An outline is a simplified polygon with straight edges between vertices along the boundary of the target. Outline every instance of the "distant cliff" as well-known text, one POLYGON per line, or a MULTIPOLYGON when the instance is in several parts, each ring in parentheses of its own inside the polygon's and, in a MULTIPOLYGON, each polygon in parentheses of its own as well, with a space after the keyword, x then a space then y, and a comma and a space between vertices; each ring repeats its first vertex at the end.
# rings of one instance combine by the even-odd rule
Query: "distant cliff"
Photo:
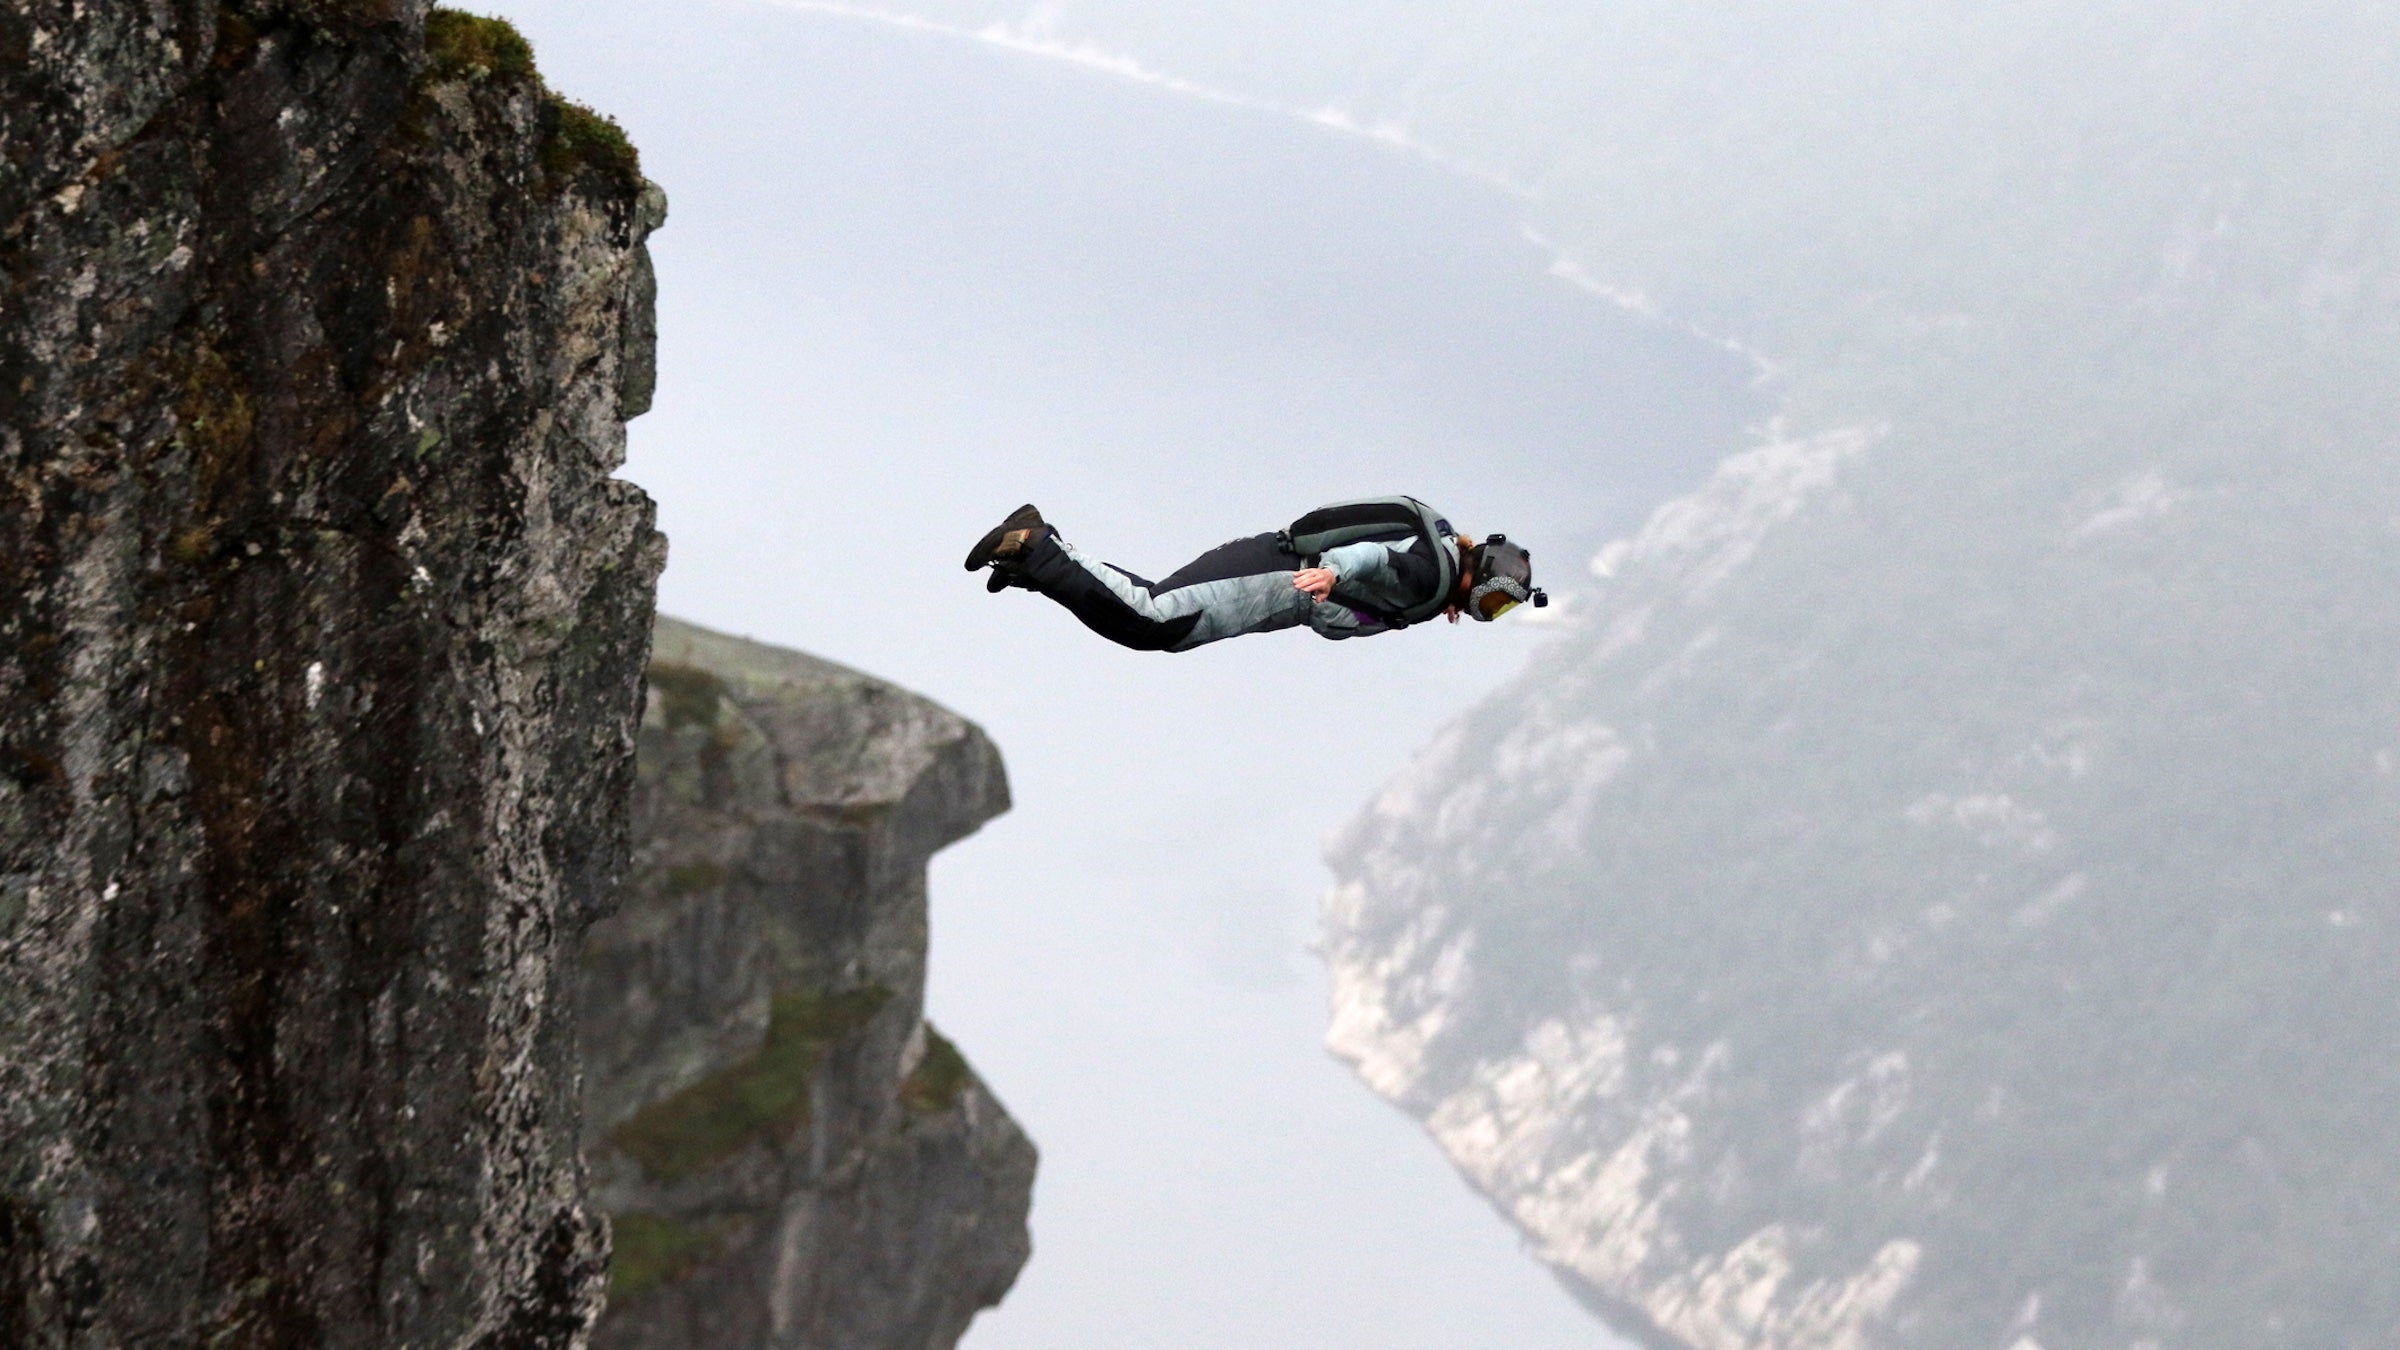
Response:
POLYGON ((1728 461, 1708 486, 1600 557, 1603 588, 1519 680, 1448 728, 1339 840, 1325 946, 1337 1003, 1331 1043, 1374 1089, 1410 1112, 1572 1287, 1645 1344, 1706 1350, 1869 1350, 1873 1347, 2376 1347, 2400 1329, 2400 1165, 2388 1129, 2400 1088, 2400 1003, 2393 1000, 2400 866, 2400 629, 2377 619, 2400 576, 2387 496, 2321 500, 2277 552, 2259 550, 2263 488, 2200 491, 2147 472, 2070 487, 1986 548, 2008 550, 1989 593, 1938 587, 1877 547, 1901 526, 1876 509, 1874 463, 1890 446, 1864 431, 1778 441, 1728 461))
POLYGON ((581 965, 589 1144, 598 1200, 612 1215, 617 1255, 597 1344, 606 1347, 762 1346, 945 1350, 1008 1289, 1030 1251, 1026 1225, 1036 1152, 956 1049, 924 1020, 927 859, 1009 805, 999 754, 974 726, 921 698, 827 662, 660 618, 641 733, 636 862, 619 911, 592 930, 581 965))
POLYGON ((0 1345, 565 1346, 581 1338, 602 1291, 603 1224, 582 1202, 571 985, 575 946, 623 867, 640 678, 660 547, 643 494, 610 478, 650 384, 645 237, 664 211, 614 127, 546 92, 512 31, 406 0, 232 1, 33 0, 0 10, 0 761, 0 1345))

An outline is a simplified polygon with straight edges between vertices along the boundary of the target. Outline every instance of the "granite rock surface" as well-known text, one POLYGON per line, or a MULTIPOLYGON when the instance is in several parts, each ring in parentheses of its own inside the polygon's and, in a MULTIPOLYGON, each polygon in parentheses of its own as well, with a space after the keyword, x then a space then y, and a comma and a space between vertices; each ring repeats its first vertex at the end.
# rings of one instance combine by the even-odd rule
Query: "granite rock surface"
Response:
POLYGON ((611 478, 648 387, 643 240, 665 208, 610 125, 548 93, 512 31, 405 0, 27 0, 0 9, 0 855, 0 1345, 530 1346, 579 1344, 599 1304, 607 1242, 579 1163, 572 953, 624 866, 640 679, 661 544, 644 494, 611 478))

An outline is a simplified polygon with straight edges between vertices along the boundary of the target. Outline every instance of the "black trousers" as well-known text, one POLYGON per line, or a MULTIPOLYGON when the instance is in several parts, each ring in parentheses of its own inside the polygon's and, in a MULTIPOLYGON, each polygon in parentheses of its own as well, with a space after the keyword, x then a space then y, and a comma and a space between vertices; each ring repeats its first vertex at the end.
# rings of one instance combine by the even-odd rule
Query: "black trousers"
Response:
MULTIPOLYGON (((1224 605, 1254 598, 1226 592, 1243 588, 1212 587, 1208 584, 1299 570, 1303 561, 1283 547, 1273 532, 1228 541, 1204 553, 1159 582, 1150 582, 1124 568, 1109 565, 1135 592, 1130 598, 1068 553, 1048 532, 1025 548, 1018 566, 1026 582, 1073 613, 1088 629, 1112 641, 1137 650, 1182 650, 1235 632, 1200 630, 1203 622, 1224 616, 1224 605)), ((1291 626, 1306 612, 1295 605, 1276 608, 1270 622, 1235 631, 1291 626)), ((1280 599, 1280 590, 1260 588, 1266 594, 1280 599)))

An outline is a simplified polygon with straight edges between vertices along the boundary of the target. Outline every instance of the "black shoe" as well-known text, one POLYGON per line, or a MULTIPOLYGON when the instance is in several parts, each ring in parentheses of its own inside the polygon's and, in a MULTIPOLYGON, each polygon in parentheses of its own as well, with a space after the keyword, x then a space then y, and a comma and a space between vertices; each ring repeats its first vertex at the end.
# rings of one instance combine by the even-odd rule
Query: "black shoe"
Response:
POLYGON ((1036 506, 1028 504, 1019 508, 981 538, 967 556, 964 567, 970 571, 1014 559, 1034 536, 1034 532, 1046 527, 1036 506))

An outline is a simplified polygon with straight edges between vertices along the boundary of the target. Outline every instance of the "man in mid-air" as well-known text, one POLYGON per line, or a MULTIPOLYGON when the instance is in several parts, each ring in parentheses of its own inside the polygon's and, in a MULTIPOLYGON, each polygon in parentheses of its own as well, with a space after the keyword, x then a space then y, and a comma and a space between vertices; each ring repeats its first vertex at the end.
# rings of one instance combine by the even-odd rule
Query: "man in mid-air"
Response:
POLYGON ((1048 595, 1100 636, 1137 650, 1185 651, 1228 637, 1307 624, 1324 637, 1337 639, 1393 632, 1442 614, 1455 623, 1462 613, 1487 622, 1523 602, 1546 606, 1548 596, 1532 585, 1529 552, 1498 533, 1481 542, 1454 533, 1448 520, 1412 497, 1390 497, 1338 503, 1308 513, 1284 530, 1234 540, 1212 549, 1156 584, 1076 550, 1029 503, 984 535, 965 558, 968 571, 990 567, 989 591, 1018 587, 1048 595))

